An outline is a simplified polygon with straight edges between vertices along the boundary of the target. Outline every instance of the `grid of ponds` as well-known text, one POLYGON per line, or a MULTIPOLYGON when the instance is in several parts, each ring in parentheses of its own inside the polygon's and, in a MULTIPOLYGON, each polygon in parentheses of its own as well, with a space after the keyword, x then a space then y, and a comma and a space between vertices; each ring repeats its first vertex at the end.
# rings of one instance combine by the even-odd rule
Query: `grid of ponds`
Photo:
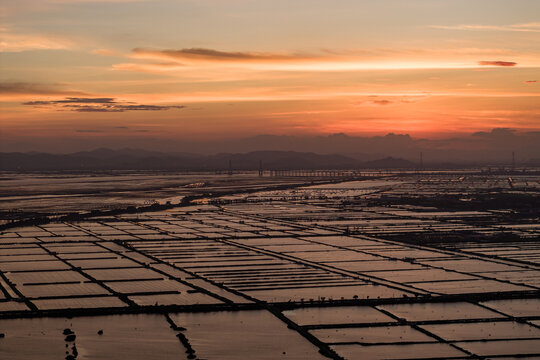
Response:
POLYGON ((350 359, 371 358, 385 358, 389 359, 408 358, 466 358, 472 356, 488 357, 495 356, 537 356, 539 349, 540 329, 521 312, 517 312, 511 308, 523 306, 537 310, 540 305, 540 299, 530 300, 519 300, 489 301, 477 304, 466 302, 380 305, 371 307, 307 308, 284 311, 283 314, 343 356, 350 359))
MULTIPOLYGON (((540 357, 540 246, 530 241, 477 243, 471 242, 458 246, 450 241, 436 247, 419 244, 407 244, 383 237, 375 229, 392 229, 405 234, 412 228, 429 226, 444 231, 474 227, 465 218, 490 218, 490 211, 445 213, 400 207, 372 207, 344 212, 337 201, 314 199, 275 200, 258 203, 235 203, 223 206, 201 205, 163 211, 93 218, 82 222, 61 222, 10 229, 0 235, 0 358, 56 359, 65 352, 66 359, 131 357, 142 359, 152 354, 153 358, 222 359, 250 358, 255 359, 336 359, 491 358, 540 357), (69 328, 77 337, 70 341, 63 331, 69 328), (352 233, 345 230, 353 225, 363 230, 352 233)), ((488 231, 493 225, 476 226, 475 231, 488 231)), ((392 186, 384 183, 385 190, 396 191, 392 186)))
POLYGON ((266 209, 264 213, 271 213, 273 218, 294 219, 300 223, 336 227, 342 229, 348 228, 362 234, 377 236, 390 237, 394 235, 432 233, 474 232, 479 237, 504 232, 526 238, 537 239, 540 234, 537 215, 538 203, 530 211, 532 216, 518 219, 501 215, 513 214, 512 204, 508 204, 508 208, 494 208, 454 210, 450 211, 437 209, 437 201, 428 201, 430 206, 405 204, 402 199, 412 200, 413 204, 419 199, 437 199, 443 196, 456 198, 465 205, 480 194, 489 200, 490 194, 516 195, 524 197, 535 195, 537 199, 540 188, 540 182, 537 175, 516 174, 511 177, 500 175, 483 175, 435 175, 429 176, 419 175, 407 177, 383 177, 377 180, 359 181, 326 185, 319 185, 286 191, 271 191, 252 194, 231 196, 229 200, 240 200, 251 203, 246 211, 256 214, 260 211, 252 205, 274 203, 274 209, 266 209), (301 203, 309 206, 299 211, 293 204, 301 203), (329 216, 327 208, 335 210, 329 216), (276 200, 282 200, 282 204, 275 204, 276 200), (342 210, 336 215, 337 209, 342 210))

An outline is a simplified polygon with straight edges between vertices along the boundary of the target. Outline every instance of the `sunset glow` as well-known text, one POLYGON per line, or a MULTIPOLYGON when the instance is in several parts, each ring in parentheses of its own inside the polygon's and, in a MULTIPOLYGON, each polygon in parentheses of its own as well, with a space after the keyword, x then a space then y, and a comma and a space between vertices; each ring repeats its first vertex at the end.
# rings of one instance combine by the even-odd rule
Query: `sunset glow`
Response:
POLYGON ((127 0, 22 0, 2 2, 0 14, 3 26, 0 30, 2 125, 3 150, 18 149, 17 143, 34 143, 38 149, 43 138, 82 139, 105 137, 121 139, 145 137, 175 139, 239 138, 263 134, 288 135, 326 135, 336 133, 355 135, 383 135, 392 131, 418 137, 436 138, 499 128, 510 128, 522 132, 540 131, 540 2, 491 0, 465 1, 422 0, 342 1, 281 1, 265 2, 246 0, 217 1, 127 0))

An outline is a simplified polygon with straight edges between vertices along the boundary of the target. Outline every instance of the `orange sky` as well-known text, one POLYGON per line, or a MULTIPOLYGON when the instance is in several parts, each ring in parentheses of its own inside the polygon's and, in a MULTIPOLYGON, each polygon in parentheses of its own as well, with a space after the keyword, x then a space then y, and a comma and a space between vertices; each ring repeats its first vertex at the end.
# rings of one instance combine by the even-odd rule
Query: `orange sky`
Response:
POLYGON ((540 131, 540 1, 464 0, 299 1, 207 0, 192 1, 154 0, 22 0, 2 3, 0 37, 2 136, 4 142, 35 141, 37 148, 41 139, 119 137, 185 139, 235 138, 260 134, 288 134, 303 135, 345 133, 353 135, 403 133, 418 137, 440 137, 501 127, 527 131, 540 131))

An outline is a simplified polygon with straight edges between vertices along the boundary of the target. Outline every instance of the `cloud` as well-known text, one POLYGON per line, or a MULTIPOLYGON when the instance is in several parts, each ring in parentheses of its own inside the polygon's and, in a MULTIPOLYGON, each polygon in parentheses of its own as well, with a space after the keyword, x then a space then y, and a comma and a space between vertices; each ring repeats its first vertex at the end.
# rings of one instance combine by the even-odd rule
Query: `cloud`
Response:
POLYGON ((499 26, 495 25, 462 24, 458 25, 435 25, 427 26, 430 28, 448 30, 480 31, 497 31, 520 32, 540 32, 540 23, 528 23, 508 25, 499 26))
POLYGON ((186 107, 182 105, 174 105, 168 106, 139 104, 131 102, 126 102, 118 101, 114 98, 92 98, 69 97, 59 100, 41 100, 25 102, 21 105, 43 107, 50 107, 59 111, 66 110, 77 112, 114 112, 137 111, 160 111, 174 109, 182 109, 186 107))
POLYGON ((66 95, 64 96, 73 95, 86 95, 84 92, 62 89, 57 85, 49 85, 36 83, 16 82, 5 82, 0 84, 0 95, 66 95))
MULTIPOLYGON (((468 47, 464 48, 411 48, 395 49, 389 48, 367 49, 357 49, 331 52, 322 48, 318 51, 260 52, 254 50, 242 51, 225 51, 195 47, 175 50, 166 49, 135 48, 127 55, 133 61, 113 64, 112 69, 120 71, 129 71, 156 74, 187 78, 197 81, 228 81, 258 79, 276 76, 276 72, 280 72, 278 76, 299 76, 303 73, 316 72, 338 72, 374 70, 453 69, 474 69, 478 67, 478 59, 486 58, 503 59, 509 58, 519 61, 521 66, 538 67, 538 58, 526 54, 505 49, 468 47)), ((489 65, 484 60, 482 64, 489 65)))
POLYGON ((516 129, 506 128, 494 128, 489 132, 482 131, 473 133, 472 136, 476 137, 480 137, 490 139, 499 139, 513 137, 515 136, 516 129))
POLYGON ((385 99, 371 99, 369 100, 356 102, 355 105, 358 106, 385 106, 392 105, 400 102, 401 101, 397 101, 385 99))
POLYGON ((115 107, 107 107, 87 106, 72 105, 68 106, 64 106, 72 111, 79 112, 123 112, 124 110, 119 109, 115 107))
POLYGON ((105 132, 103 130, 91 129, 78 129, 74 131, 78 133, 101 133, 105 132))
POLYGON ((149 130, 143 129, 131 129, 130 127, 124 126, 116 126, 111 128, 105 129, 76 129, 75 132, 80 133, 104 133, 117 132, 115 133, 121 132, 140 133, 144 133, 149 132, 149 130))
POLYGON ((426 96, 414 96, 396 97, 392 99, 381 98, 377 95, 370 95, 367 100, 358 102, 354 105, 359 106, 371 105, 374 106, 387 106, 399 104, 406 104, 415 103, 426 96))
POLYGON ((131 50, 135 57, 150 58, 163 58, 184 61, 237 62, 269 62, 282 61, 301 60, 312 59, 315 57, 297 54, 266 53, 260 52, 234 52, 224 51, 202 48, 187 48, 176 50, 167 49, 163 50, 158 50, 138 48, 131 50))
POLYGON ((23 103, 23 105, 41 105, 58 104, 62 104, 66 103, 71 104, 71 103, 76 104, 86 103, 95 104, 111 104, 115 103, 114 98, 88 98, 72 97, 68 97, 62 100, 46 101, 31 101, 23 103))
POLYGON ((123 57, 124 55, 124 54, 118 51, 107 49, 94 49, 96 50, 92 50, 91 53, 97 55, 115 57, 123 57))
POLYGON ((480 61, 479 60, 478 65, 485 66, 493 66, 508 67, 512 67, 518 64, 516 62, 502 61, 480 61))
POLYGON ((72 42, 63 38, 38 34, 19 34, 11 32, 9 29, 4 28, 0 28, 0 52, 18 52, 34 50, 56 50, 68 48, 72 46, 72 42))
POLYGON ((537 80, 527 80, 523 82, 528 84, 532 83, 536 83, 539 81, 537 80))
POLYGON ((386 99, 383 99, 379 100, 371 100, 371 103, 376 104, 374 105, 378 105, 385 106, 393 103, 395 102, 386 99))
POLYGON ((155 111, 173 109, 182 109, 186 107, 184 106, 170 106, 150 105, 116 105, 116 109, 120 109, 123 111, 155 111))

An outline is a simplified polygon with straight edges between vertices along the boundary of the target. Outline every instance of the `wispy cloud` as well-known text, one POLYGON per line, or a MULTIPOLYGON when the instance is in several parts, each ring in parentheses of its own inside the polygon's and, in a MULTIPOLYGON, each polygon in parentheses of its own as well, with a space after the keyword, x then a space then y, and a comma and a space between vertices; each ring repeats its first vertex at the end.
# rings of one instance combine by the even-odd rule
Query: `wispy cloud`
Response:
POLYGON ((109 49, 95 49, 91 51, 92 54, 104 56, 119 57, 123 57, 124 55, 124 54, 118 51, 109 49))
POLYGON ((76 134, 77 133, 131 133, 145 133, 150 131, 146 129, 135 129, 125 126, 115 126, 113 127, 102 128, 96 129, 87 128, 79 129, 75 129, 76 134))
POLYGON ((72 42, 63 38, 38 34, 20 34, 11 32, 9 29, 4 28, 0 28, 0 52, 18 52, 34 50, 53 50, 66 49, 72 46, 72 42))
POLYGON ((430 28, 448 30, 454 30, 477 31, 498 31, 521 32, 540 32, 540 23, 536 22, 528 23, 506 25, 487 25, 471 24, 449 25, 432 25, 428 27, 430 28))
POLYGON ((167 49, 165 50, 159 50, 139 48, 135 48, 132 52, 134 57, 143 58, 158 58, 173 59, 183 61, 209 61, 214 62, 218 61, 225 62, 254 62, 299 61, 312 60, 319 57, 313 55, 293 54, 272 53, 262 52, 243 52, 225 51, 203 48, 187 48, 176 50, 167 49))
POLYGON ((516 62, 504 61, 480 61, 479 60, 478 65, 485 66, 490 66, 509 67, 513 67, 517 65, 517 63, 516 62))
POLYGON ((389 98, 385 97, 381 97, 378 95, 372 95, 368 96, 366 100, 359 101, 354 104, 356 106, 385 106, 401 104, 407 104, 414 103, 428 96, 426 95, 420 96, 416 96, 396 97, 396 96, 389 98))
POLYGON ((91 129, 76 129, 75 132, 80 133, 103 133, 104 131, 105 130, 91 129))
POLYGON ((80 91, 65 89, 60 85, 22 82, 5 82, 0 84, 0 96, 1 98, 22 97, 35 95, 56 96, 84 96, 88 94, 80 91))
POLYGON ((524 83, 529 84, 533 83, 537 83, 539 81, 537 80, 528 80, 524 81, 524 83))
MULTIPOLYGON (((199 78, 208 81, 216 81, 254 78, 252 74, 256 73, 264 75, 270 72, 294 73, 321 72, 339 72, 373 70, 453 69, 472 69, 488 65, 486 61, 478 62, 478 58, 511 56, 519 62, 522 67, 539 67, 536 55, 517 53, 508 49, 486 48, 442 48, 364 49, 343 51, 295 52, 286 53, 247 51, 227 51, 204 48, 162 49, 135 48, 126 56, 137 61, 111 65, 114 70, 140 72, 185 77, 192 79, 199 78)), ((498 64, 494 62, 489 65, 504 66, 505 61, 498 64)))
POLYGON ((22 103, 22 105, 40 107, 49 107, 59 111, 65 110, 79 112, 114 112, 137 111, 159 111, 173 109, 181 109, 186 107, 182 105, 169 106, 140 104, 132 102, 126 102, 118 101, 114 98, 90 98, 69 97, 59 100, 46 100, 30 101, 22 103))
POLYGON ((376 100, 371 100, 371 102, 372 104, 384 106, 394 103, 395 102, 385 99, 374 99, 376 100))
POLYGON ((88 98, 72 97, 68 97, 62 100, 46 101, 32 101, 23 103, 23 105, 40 105, 61 104, 115 104, 114 98, 88 98))

